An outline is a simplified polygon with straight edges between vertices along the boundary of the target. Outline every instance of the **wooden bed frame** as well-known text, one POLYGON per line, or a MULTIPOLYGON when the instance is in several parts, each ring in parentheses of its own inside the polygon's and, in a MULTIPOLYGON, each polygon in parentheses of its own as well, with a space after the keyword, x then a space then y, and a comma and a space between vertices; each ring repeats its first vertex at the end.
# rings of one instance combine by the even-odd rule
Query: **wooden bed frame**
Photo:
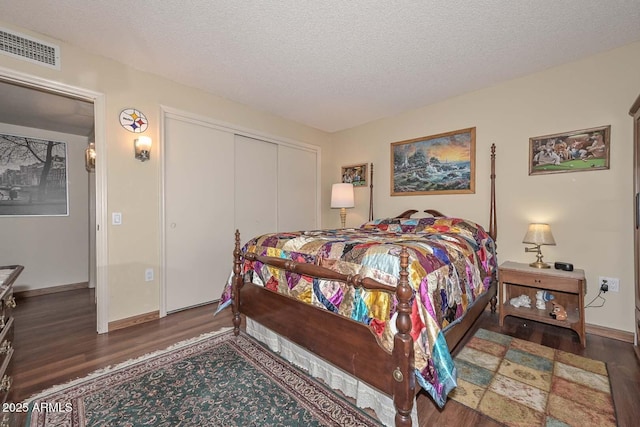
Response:
MULTIPOLYGON (((419 389, 415 378, 413 341, 410 335, 411 323, 410 317, 413 291, 408 282, 408 251, 403 249, 400 256, 400 278, 398 286, 394 287, 357 275, 344 275, 319 266, 248 253, 242 256, 240 234, 236 230, 235 239, 232 296, 234 334, 239 335, 242 314, 292 341, 393 398, 396 410, 395 421, 396 426, 412 426, 411 415, 414 398, 419 389), (397 332, 394 338, 394 349, 390 354, 379 345, 375 336, 368 326, 325 310, 302 303, 294 299, 244 281, 242 273, 243 256, 246 260, 257 261, 300 274, 347 283, 353 286, 395 293, 398 301, 397 332)), ((489 291, 475 301, 461 321, 446 329, 445 336, 449 349, 453 352, 490 301, 491 311, 495 312, 497 283, 494 275, 489 291)), ((491 145, 491 193, 489 233, 494 240, 498 237, 495 210, 495 144, 491 145)), ((412 210, 405 212, 397 217, 409 217, 418 211, 412 210)), ((439 212, 426 210, 434 216, 444 216, 439 212)))

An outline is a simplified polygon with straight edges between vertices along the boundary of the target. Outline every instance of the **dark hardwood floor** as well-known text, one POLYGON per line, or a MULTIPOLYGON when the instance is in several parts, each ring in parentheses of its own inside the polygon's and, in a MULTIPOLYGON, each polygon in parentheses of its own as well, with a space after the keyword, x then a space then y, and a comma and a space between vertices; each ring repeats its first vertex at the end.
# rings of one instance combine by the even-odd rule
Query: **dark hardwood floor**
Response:
MULTIPOLYGON (((202 306, 169 315, 164 318, 101 335, 96 334, 94 295, 92 290, 76 290, 55 294, 45 295, 19 300, 15 311, 14 366, 14 378, 10 400, 21 401, 44 389, 85 375, 95 370, 166 347, 174 343, 231 325, 231 313, 228 309, 213 318, 215 305, 202 306)), ((485 312, 476 326, 607 362, 619 424, 623 427, 636 425, 640 417, 640 366, 631 344, 588 334, 586 350, 581 347, 577 336, 573 331, 507 317, 503 328, 498 327, 497 315, 485 312)), ((428 396, 420 394, 417 401, 418 415, 421 426, 433 425, 444 426, 495 426, 499 424, 453 401, 448 401, 443 410, 437 408, 428 396)))

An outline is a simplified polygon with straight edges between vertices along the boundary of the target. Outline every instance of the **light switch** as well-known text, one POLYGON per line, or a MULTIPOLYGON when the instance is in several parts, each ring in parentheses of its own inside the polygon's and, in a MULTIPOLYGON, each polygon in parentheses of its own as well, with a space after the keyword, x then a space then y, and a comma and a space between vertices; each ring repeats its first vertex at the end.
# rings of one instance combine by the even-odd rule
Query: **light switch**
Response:
POLYGON ((122 213, 118 212, 113 212, 112 215, 112 224, 115 225, 121 225, 122 223, 122 213))

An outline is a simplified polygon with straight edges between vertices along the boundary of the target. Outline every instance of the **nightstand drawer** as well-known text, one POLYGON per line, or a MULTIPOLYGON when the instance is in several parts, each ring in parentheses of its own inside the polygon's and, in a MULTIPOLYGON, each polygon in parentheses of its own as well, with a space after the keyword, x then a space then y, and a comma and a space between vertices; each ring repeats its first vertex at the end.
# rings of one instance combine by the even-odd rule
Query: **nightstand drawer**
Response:
POLYGON ((567 278, 550 276, 546 275, 532 274, 524 272, 512 271, 501 271, 501 275, 500 280, 503 282, 511 283, 543 289, 551 289, 562 292, 577 293, 584 292, 584 281, 567 278))

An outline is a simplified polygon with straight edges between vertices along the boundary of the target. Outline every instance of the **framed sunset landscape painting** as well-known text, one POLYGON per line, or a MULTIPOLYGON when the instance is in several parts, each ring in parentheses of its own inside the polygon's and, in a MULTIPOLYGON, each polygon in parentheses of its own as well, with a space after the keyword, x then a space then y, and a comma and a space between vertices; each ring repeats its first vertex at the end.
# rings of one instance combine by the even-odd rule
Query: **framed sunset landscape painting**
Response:
POLYGON ((446 194, 475 194, 475 137, 476 127, 391 143, 391 196, 446 194))

